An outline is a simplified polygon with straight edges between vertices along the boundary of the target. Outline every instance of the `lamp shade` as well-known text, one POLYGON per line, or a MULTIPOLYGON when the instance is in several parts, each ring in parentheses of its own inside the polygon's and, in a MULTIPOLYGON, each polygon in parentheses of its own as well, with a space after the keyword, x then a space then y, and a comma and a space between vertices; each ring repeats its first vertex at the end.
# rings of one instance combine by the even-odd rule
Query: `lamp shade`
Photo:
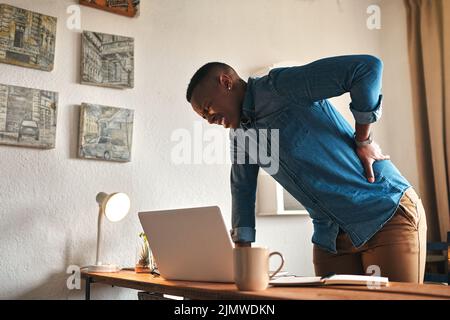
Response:
POLYGON ((104 206, 105 214, 108 219, 113 222, 117 222, 121 220, 128 214, 130 207, 130 200, 127 194, 123 193, 116 193, 109 196, 104 206))
POLYGON ((124 193, 114 193, 109 195, 102 192, 97 195, 97 202, 101 207, 108 220, 113 222, 117 222, 121 220, 128 214, 130 207, 130 200, 128 196, 124 193))

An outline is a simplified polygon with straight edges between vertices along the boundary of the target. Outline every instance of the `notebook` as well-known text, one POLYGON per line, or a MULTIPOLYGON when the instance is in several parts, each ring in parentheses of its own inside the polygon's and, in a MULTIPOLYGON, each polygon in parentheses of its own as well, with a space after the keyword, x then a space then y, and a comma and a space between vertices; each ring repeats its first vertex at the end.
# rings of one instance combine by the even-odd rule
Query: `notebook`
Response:
POLYGON ((269 282, 270 285, 275 286, 311 286, 334 285, 353 285, 386 286, 389 282, 387 277, 371 276, 349 275, 333 275, 325 277, 311 277, 289 276, 283 276, 275 278, 269 282))

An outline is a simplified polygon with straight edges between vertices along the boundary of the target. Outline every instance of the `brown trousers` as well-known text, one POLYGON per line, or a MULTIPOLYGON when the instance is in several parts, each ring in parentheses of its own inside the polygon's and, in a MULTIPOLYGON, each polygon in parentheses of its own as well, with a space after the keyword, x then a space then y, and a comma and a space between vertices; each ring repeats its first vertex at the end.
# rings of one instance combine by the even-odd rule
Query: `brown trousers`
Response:
POLYGON ((358 275, 373 274, 374 266, 381 272, 381 276, 388 277, 390 281, 402 282, 423 283, 426 254, 426 238, 427 226, 425 212, 421 200, 413 188, 409 188, 401 199, 399 208, 391 219, 364 245, 356 250, 347 234, 342 232, 337 237, 337 254, 330 253, 314 245, 313 252, 313 259, 316 275, 323 276, 331 273, 342 274, 354 274, 358 275))

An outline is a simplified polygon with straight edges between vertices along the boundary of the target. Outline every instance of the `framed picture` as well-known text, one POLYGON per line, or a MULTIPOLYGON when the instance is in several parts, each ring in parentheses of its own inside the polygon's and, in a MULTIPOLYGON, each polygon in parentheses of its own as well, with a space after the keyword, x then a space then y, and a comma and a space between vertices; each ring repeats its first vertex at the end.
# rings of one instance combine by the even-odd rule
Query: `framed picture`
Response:
POLYGON ((139 12, 140 0, 80 0, 79 3, 86 6, 107 11, 121 15, 131 17, 135 17, 139 12))
POLYGON ((54 66, 57 18, 37 13, 5 4, 0 4, 0 62, 47 71, 52 71, 54 66))
POLYGON ((127 162, 131 161, 134 115, 134 111, 129 109, 83 103, 81 107, 80 118, 79 141, 79 158, 92 159, 111 161, 127 162))
POLYGON ((257 215, 262 216, 296 215, 308 215, 307 210, 273 178, 262 170, 261 169, 258 178, 256 204, 256 211, 257 215))
POLYGON ((134 39, 129 37, 119 36, 87 31, 83 31, 82 39, 81 84, 124 89, 134 87, 134 39))
POLYGON ((55 147, 57 119, 57 114, 58 94, 54 92, 0 84, 0 144, 47 149, 51 149, 55 147))

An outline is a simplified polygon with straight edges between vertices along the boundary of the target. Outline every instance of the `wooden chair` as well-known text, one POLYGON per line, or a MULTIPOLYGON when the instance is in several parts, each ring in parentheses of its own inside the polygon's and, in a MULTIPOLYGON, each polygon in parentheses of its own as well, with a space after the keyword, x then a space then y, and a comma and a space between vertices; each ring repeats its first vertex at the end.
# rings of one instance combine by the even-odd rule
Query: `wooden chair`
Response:
POLYGON ((431 242, 427 243, 427 252, 426 267, 424 281, 428 283, 433 283, 450 284, 450 270, 449 266, 450 262, 450 254, 449 250, 450 246, 450 231, 447 235, 447 242, 431 242))

